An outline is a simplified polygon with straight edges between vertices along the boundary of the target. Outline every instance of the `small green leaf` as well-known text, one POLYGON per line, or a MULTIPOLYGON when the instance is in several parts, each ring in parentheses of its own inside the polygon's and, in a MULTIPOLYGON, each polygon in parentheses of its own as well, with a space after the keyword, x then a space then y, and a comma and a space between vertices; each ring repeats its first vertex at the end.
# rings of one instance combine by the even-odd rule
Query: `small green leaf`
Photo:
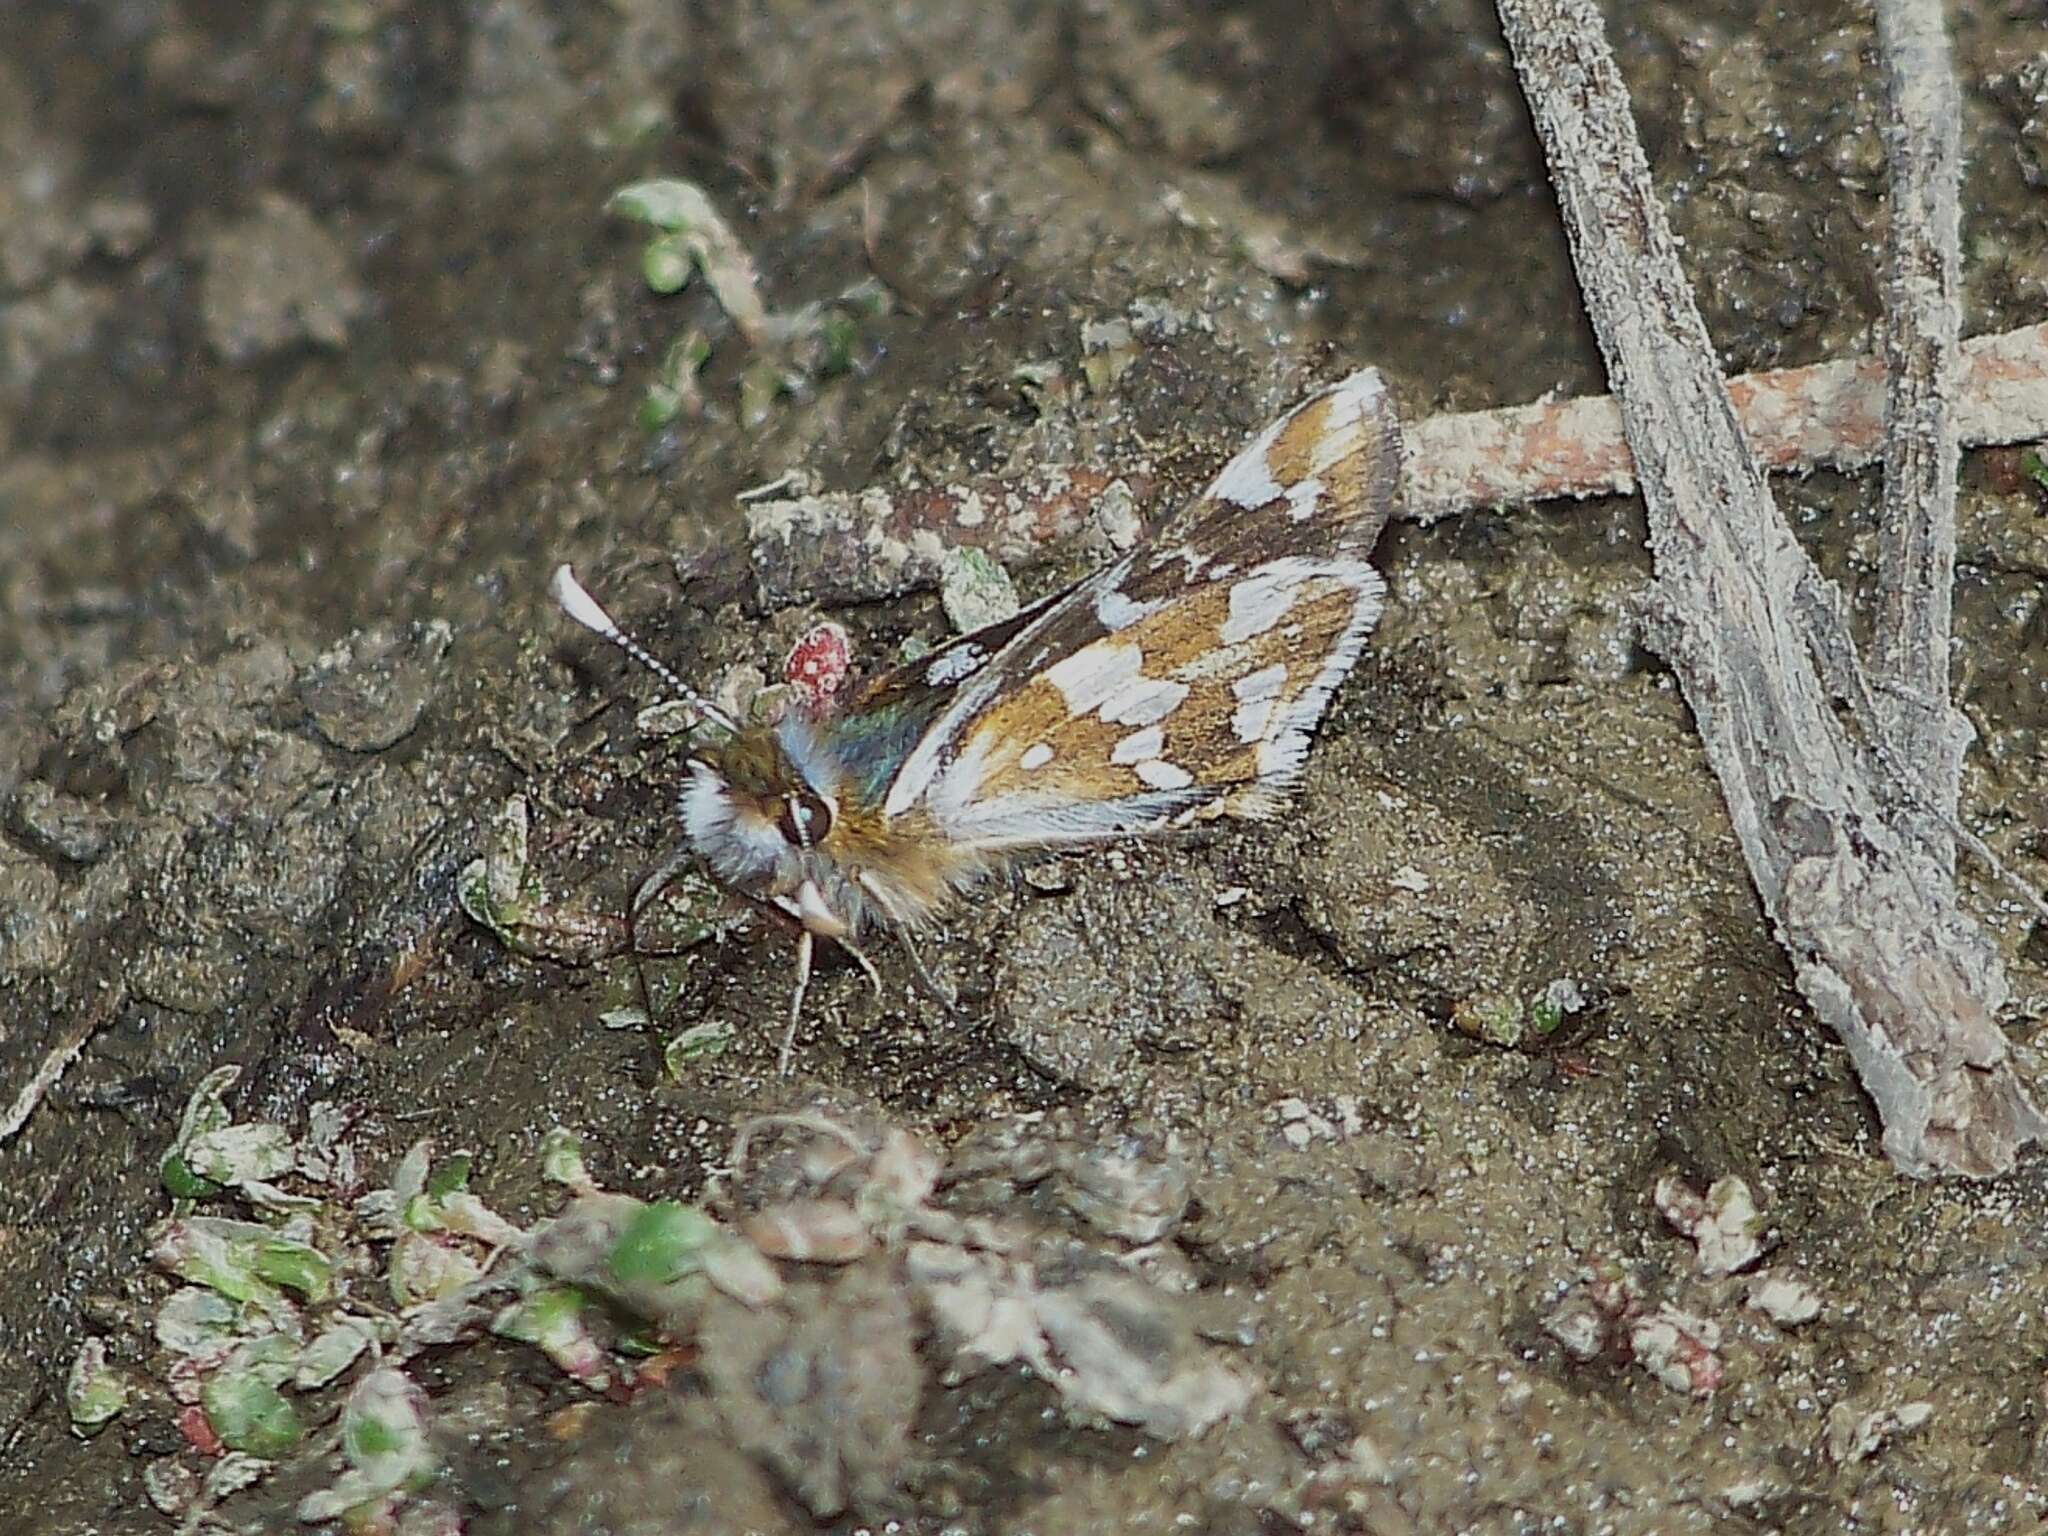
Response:
POLYGON ((281 1237, 273 1237, 257 1244, 253 1268, 259 1277, 275 1285, 298 1292, 309 1301, 325 1300, 331 1288, 333 1264, 326 1256, 308 1245, 281 1237))
POLYGON ((672 232, 686 229, 716 219, 708 199, 696 184, 673 178, 657 178, 629 184, 614 192, 606 205, 608 212, 672 232))
POLYGON ((281 1126, 262 1123, 241 1123, 219 1127, 195 1136, 183 1151, 183 1159, 200 1180, 226 1186, 276 1179, 293 1167, 297 1158, 296 1140, 281 1126))
POLYGON ((792 381, 785 366, 770 357, 761 357, 748 365, 742 373, 739 385, 739 414, 741 425, 751 431, 765 424, 770 416, 777 398, 793 391, 792 381))
POLYGON ((73 1431, 84 1438, 96 1434, 123 1411, 128 1399, 128 1386, 124 1373, 109 1364, 105 1338, 91 1337, 80 1348, 67 1377, 66 1401, 73 1431))
POLYGON ((363 1527, 385 1528, 389 1508, 383 1503, 391 1496, 424 1487, 435 1475, 436 1463, 427 1433, 424 1395, 400 1370, 386 1366, 367 1373, 352 1390, 342 1413, 342 1449, 348 1467, 330 1488, 308 1496, 299 1505, 300 1520, 314 1522, 345 1517, 353 1511, 380 1512, 383 1519, 359 1521, 363 1527))
POLYGON ((567 1128, 556 1126, 544 1136, 540 1149, 543 1178, 573 1189, 584 1189, 595 1187, 584 1161, 581 1138, 567 1128))
POLYGON ((194 1166, 188 1150, 200 1137, 228 1126, 233 1118, 224 1101, 241 1074, 240 1066, 229 1065, 209 1071, 191 1093, 182 1112, 179 1130, 160 1163, 160 1177, 173 1197, 184 1199, 205 1198, 220 1192, 222 1187, 194 1166))
POLYGON ((288 1305, 278 1291, 258 1274, 257 1257, 259 1244, 276 1236, 273 1230, 254 1223, 199 1216, 170 1218, 158 1224, 150 1234, 151 1259, 160 1269, 198 1286, 204 1286, 238 1302, 254 1302, 271 1314, 288 1305))
POLYGON ((467 1152, 458 1152, 446 1158, 430 1176, 425 1187, 425 1193, 431 1199, 438 1201, 466 1188, 473 1157, 467 1152))
POLYGON ((437 1237, 411 1229, 400 1234, 392 1247, 388 1262, 388 1277, 394 1301, 403 1308, 449 1296, 477 1279, 482 1267, 460 1248, 437 1237))
POLYGON ((201 1403, 211 1427, 228 1448, 273 1461, 293 1448, 304 1433, 295 1409, 280 1391, 253 1371, 223 1370, 208 1380, 202 1390, 201 1403))
POLYGON ((656 294, 668 295, 678 292, 688 284, 695 271, 695 259, 691 245, 687 238, 670 235, 649 241, 642 251, 642 277, 648 288, 656 294))
POLYGON ((605 1354, 592 1336, 586 1321, 587 1297, 574 1286, 553 1286, 538 1291, 505 1308, 493 1321, 491 1331, 502 1337, 536 1346, 567 1376, 597 1390, 609 1385, 612 1371, 605 1354))
POLYGON ((861 326, 857 317, 836 307, 827 311, 822 321, 819 338, 820 348, 818 371, 827 376, 843 373, 850 369, 861 337, 861 326))
POLYGON ((659 1327, 651 1324, 628 1327, 615 1338, 614 1347, 620 1354, 634 1357, 647 1358, 661 1354, 669 1345, 667 1337, 659 1327))
POLYGON ((732 1024, 722 1021, 708 1021, 684 1029, 671 1038, 664 1049, 664 1067, 672 1080, 683 1081, 693 1063, 722 1055, 734 1043, 736 1036, 732 1024))
POLYGON ((223 1186, 196 1173, 179 1153, 173 1152, 166 1155, 160 1165, 160 1178, 167 1191, 176 1199, 187 1200, 205 1199, 222 1192, 223 1186))
POLYGON ((173 1354, 186 1356, 215 1355, 225 1351, 235 1340, 241 1329, 242 1309, 215 1290, 200 1286, 183 1286, 171 1295, 157 1311, 153 1328, 158 1343, 173 1354))
POLYGON ((702 1251, 716 1236, 716 1225, 700 1211, 676 1202, 661 1202, 645 1205, 631 1216, 605 1260, 612 1280, 623 1289, 654 1288, 665 1286, 700 1267, 702 1251))
POLYGON ((300 1390, 314 1390, 333 1381, 349 1368, 375 1340, 375 1330, 367 1320, 344 1318, 315 1337, 301 1353, 294 1370, 293 1385, 300 1390))
POLYGON ((1022 602, 1007 571, 985 551, 974 547, 949 547, 942 552, 940 568, 941 606, 956 633, 965 634, 1011 617, 1019 611, 1022 602))
POLYGON ((683 398, 676 390, 660 384, 650 384, 644 394, 638 413, 638 422, 643 431, 650 433, 658 432, 673 422, 681 414, 683 398))

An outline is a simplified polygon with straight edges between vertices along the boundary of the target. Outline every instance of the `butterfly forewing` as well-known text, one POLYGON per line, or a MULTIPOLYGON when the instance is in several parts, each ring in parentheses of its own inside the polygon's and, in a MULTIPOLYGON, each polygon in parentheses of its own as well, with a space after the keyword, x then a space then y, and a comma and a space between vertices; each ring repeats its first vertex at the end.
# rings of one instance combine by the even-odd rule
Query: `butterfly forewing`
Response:
POLYGON ((951 701, 904 760, 883 805, 888 817, 917 809, 962 850, 1049 846, 1171 825, 1208 814, 1264 815, 1276 807, 1298 777, 1311 734, 1379 613, 1384 586, 1365 558, 1393 509, 1400 478, 1400 429, 1377 373, 1365 370, 1283 416, 1229 463, 1183 518, 1171 543, 1146 546, 1003 625, 953 643, 961 679, 951 701))

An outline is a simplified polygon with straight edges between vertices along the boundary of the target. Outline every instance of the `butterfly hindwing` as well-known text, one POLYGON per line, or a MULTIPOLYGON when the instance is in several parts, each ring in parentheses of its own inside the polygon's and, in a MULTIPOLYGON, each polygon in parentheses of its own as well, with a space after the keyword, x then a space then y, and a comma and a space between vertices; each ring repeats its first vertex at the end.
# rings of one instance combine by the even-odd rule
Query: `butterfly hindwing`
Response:
POLYGON ((906 757, 886 796, 885 816, 921 809, 946 838, 971 849, 1050 846, 1165 826, 1210 814, 1269 815, 1297 779, 1310 737, 1335 688, 1358 658, 1385 590, 1365 559, 1396 502, 1400 470, 1399 426, 1377 374, 1365 370, 1312 398, 1275 423, 1229 463, 1180 521, 1184 531, 1166 545, 1147 545, 1010 621, 955 641, 978 652, 976 665, 906 757))

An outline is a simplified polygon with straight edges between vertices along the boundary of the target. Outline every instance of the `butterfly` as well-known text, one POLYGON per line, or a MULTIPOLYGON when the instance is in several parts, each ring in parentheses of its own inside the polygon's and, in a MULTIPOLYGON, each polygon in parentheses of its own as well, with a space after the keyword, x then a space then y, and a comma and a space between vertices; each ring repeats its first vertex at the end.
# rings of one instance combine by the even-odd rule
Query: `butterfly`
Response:
POLYGON ((881 985, 859 941, 874 928, 908 938, 964 891, 1016 855, 1172 830, 1214 817, 1271 818, 1298 784, 1313 733, 1381 613, 1385 584, 1366 559, 1398 502, 1402 472, 1401 426, 1379 373, 1367 368, 1323 389, 1268 426, 1228 463, 1173 529, 1009 618, 964 635, 820 708, 793 708, 771 723, 741 725, 703 698, 615 622, 562 565, 550 590, 566 613, 646 666, 717 729, 718 739, 693 755, 680 801, 681 845, 633 896, 636 915, 693 859, 730 890, 781 913, 797 925, 796 982, 778 1065, 787 1074, 818 940, 839 944, 881 985))

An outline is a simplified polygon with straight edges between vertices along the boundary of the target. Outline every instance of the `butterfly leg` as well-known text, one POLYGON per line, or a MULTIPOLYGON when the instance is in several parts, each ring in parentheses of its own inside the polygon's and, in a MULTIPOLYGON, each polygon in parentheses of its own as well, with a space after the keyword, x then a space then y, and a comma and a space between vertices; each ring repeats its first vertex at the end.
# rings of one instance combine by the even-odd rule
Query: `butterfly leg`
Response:
POLYGON ((914 978, 923 992, 950 1014, 957 1006, 957 997, 926 965, 906 929, 896 928, 899 943, 910 965, 914 978))
POLYGON ((632 896, 629 910, 631 919, 635 922, 670 883, 697 860, 697 855, 692 845, 684 843, 669 853, 655 870, 641 882, 632 896))
POLYGON ((790 1074, 794 1041, 801 1018, 812 967, 815 941, 810 931, 806 929, 801 931, 798 938, 796 963, 797 975, 790 1007, 789 1019, 778 1054, 778 1074, 785 1077, 790 1074))
POLYGON ((878 996, 883 992, 883 986, 878 970, 864 952, 843 937, 834 940, 844 952, 851 956, 859 965, 878 996))

